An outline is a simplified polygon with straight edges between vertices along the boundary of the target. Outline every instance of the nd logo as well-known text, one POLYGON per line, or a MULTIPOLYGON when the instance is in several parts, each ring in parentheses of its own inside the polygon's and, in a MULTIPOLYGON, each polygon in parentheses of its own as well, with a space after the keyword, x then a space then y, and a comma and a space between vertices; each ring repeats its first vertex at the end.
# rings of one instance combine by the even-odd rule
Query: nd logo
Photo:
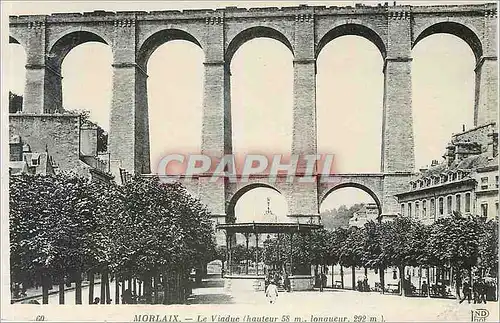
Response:
POLYGON ((475 322, 485 322, 487 317, 489 316, 489 311, 486 309, 477 309, 475 310, 471 310, 472 321, 475 322))

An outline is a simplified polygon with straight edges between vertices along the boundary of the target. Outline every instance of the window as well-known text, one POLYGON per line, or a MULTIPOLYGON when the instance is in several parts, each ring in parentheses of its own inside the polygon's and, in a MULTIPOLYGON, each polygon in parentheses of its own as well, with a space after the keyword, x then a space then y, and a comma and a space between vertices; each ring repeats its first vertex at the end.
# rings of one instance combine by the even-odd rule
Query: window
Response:
POLYGON ((495 203, 496 213, 497 218, 499 215, 499 203, 497 203, 499 202, 495 203))
POLYGON ((440 183, 440 178, 439 177, 435 177, 434 180, 434 184, 436 185, 440 183))
POLYGON ((488 214, 488 205, 487 203, 483 203, 482 205, 481 203, 481 216, 487 218, 488 214))
POLYGON ((461 212, 461 195, 459 194, 457 194, 455 198, 456 202, 456 210, 457 212, 461 212))
POLYGON ((412 204, 410 201, 408 204, 408 215, 411 219, 412 215, 412 204))
POLYGON ((38 166, 39 164, 39 158, 32 158, 31 161, 32 166, 38 166))
POLYGON ((405 205, 403 204, 401 204, 401 215, 404 216, 405 216, 405 205))
POLYGON ((471 204, 471 195, 470 193, 466 193, 465 196, 465 212, 471 212, 470 208, 471 204))
POLYGON ((422 203, 422 216, 423 218, 427 217, 427 204, 425 199, 422 203))
POLYGON ((419 211, 419 202, 415 202, 415 217, 418 218, 420 216, 419 211))
POLYGON ((439 215, 443 215, 444 213, 444 198, 442 197, 440 197, 438 201, 439 209, 439 215))
POLYGON ((499 188, 499 176, 495 176, 495 182, 496 188, 499 188))
POLYGON ((435 199, 433 199, 435 198, 431 199, 430 206, 431 210, 430 211, 430 217, 435 217, 436 213, 435 203, 435 199))
POLYGON ((452 196, 448 196, 447 199, 447 212, 448 214, 452 213, 452 196))
POLYGON ((481 180, 481 189, 488 189, 488 177, 482 177, 481 180))

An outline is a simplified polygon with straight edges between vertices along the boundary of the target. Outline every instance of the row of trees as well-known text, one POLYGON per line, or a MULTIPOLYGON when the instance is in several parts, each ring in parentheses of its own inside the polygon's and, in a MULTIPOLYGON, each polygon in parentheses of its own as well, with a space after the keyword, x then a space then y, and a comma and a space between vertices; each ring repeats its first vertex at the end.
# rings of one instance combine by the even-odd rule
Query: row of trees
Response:
POLYGON ((193 268, 201 268, 215 256, 215 250, 213 230, 208 211, 201 202, 194 198, 179 184, 163 184, 156 178, 134 178, 127 184, 120 186, 110 183, 91 182, 84 178, 68 174, 60 174, 56 176, 28 175, 12 176, 10 180, 10 247, 11 281, 22 282, 25 286, 34 285, 42 286, 44 303, 48 302, 48 289, 55 281, 64 291, 64 282, 76 282, 77 293, 77 303, 81 303, 81 275, 86 272, 91 283, 95 273, 100 273, 104 284, 109 284, 109 277, 113 277, 118 281, 139 281, 143 282, 145 302, 153 303, 152 294, 158 300, 158 284, 162 281, 163 295, 159 301, 165 303, 180 302, 184 301, 189 274, 193 268), (173 293, 172 286, 177 290, 173 293))
MULTIPOLYGON (((427 225, 407 217, 399 217, 392 221, 383 223, 369 222, 362 228, 338 228, 334 230, 317 230, 309 234, 294 234, 291 253, 294 265, 293 272, 298 274, 308 270, 307 265, 326 266, 339 264, 344 267, 351 267, 353 271, 351 286, 355 286, 354 267, 362 267, 379 270, 380 282, 384 289, 384 272, 386 268, 395 267, 399 269, 400 277, 404 277, 404 271, 407 266, 428 268, 432 267, 443 268, 453 268, 457 291, 463 275, 470 275, 473 268, 478 266, 495 278, 498 274, 498 220, 487 221, 483 218, 471 216, 465 217, 455 212, 452 216, 440 219, 431 225, 427 225)), ((290 236, 279 239, 272 239, 264 243, 264 249, 258 252, 263 255, 267 265, 280 267, 284 262, 288 263, 290 255, 290 236)), ((243 246, 238 246, 232 251, 233 263, 246 259, 254 259, 254 248, 247 255, 243 246)))

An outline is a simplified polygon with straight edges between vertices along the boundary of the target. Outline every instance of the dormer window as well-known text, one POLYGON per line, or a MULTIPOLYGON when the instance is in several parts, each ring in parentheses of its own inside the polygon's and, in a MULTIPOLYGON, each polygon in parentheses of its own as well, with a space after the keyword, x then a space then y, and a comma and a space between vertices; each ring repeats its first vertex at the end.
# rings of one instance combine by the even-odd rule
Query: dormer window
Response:
POLYGON ((440 183, 440 179, 437 175, 435 178, 434 176, 434 184, 437 185, 440 183))
POLYGON ((40 162, 39 160, 39 156, 35 157, 34 156, 31 160, 32 167, 33 166, 39 166, 40 162))

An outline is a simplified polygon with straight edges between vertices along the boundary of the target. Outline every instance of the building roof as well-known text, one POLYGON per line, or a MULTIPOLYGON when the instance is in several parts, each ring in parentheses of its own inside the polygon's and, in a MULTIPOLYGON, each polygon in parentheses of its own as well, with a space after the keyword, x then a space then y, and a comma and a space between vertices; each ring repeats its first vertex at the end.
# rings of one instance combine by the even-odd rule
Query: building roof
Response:
POLYGON ((465 171, 471 171, 479 168, 496 165, 498 160, 494 159, 490 159, 488 152, 481 154, 467 157, 460 161, 454 161, 449 167, 445 161, 435 166, 431 167, 427 170, 422 172, 418 175, 418 178, 437 176, 452 171, 464 170, 465 171))

